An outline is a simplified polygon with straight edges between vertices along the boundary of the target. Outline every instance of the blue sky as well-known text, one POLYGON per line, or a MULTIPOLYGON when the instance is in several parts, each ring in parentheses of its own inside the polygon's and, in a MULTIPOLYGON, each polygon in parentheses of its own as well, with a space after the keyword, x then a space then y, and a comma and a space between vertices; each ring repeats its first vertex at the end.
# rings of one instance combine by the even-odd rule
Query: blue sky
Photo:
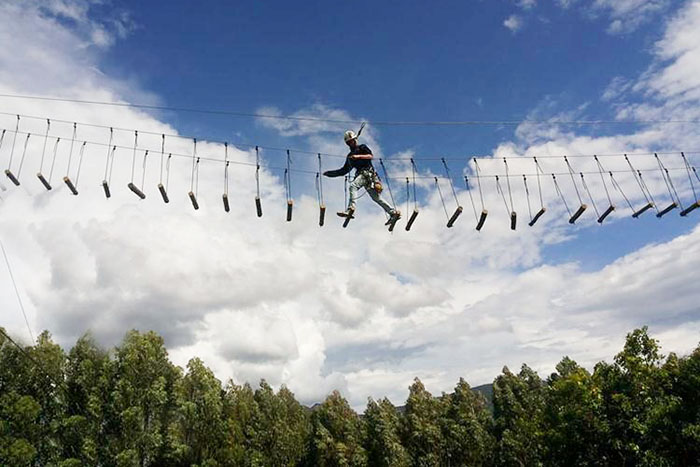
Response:
MULTIPOLYGON (((159 200, 157 154, 148 160, 143 202, 127 191, 133 153, 117 150, 111 199, 103 197, 104 146, 87 145, 79 197, 70 196, 63 185, 46 193, 31 174, 39 169, 40 139, 32 136, 19 189, 0 180, 0 237, 8 250, 34 333, 47 328, 64 347, 88 330, 106 347, 118 343, 128 328, 153 329, 164 336, 172 359, 183 367, 191 356, 199 356, 223 379, 288 385, 303 402, 313 403, 338 387, 359 408, 369 395, 403 402, 408 384, 418 375, 432 392, 449 391, 461 375, 474 385, 492 381, 504 364, 516 369, 524 361, 546 376, 564 354, 588 367, 617 353, 627 331, 648 323, 667 351, 686 352, 698 344, 700 295, 686 281, 697 271, 700 246, 697 212, 681 219, 676 211, 660 220, 650 213, 633 220, 619 194, 608 185, 618 210, 600 227, 591 209, 572 227, 548 177, 542 179, 547 214, 530 229, 522 181, 512 179, 519 229, 510 232, 506 210, 491 178, 483 180, 489 217, 483 232, 476 233, 469 197, 459 178, 470 154, 493 154, 480 163, 485 174, 503 173, 502 157, 509 157, 511 173, 533 173, 532 156, 674 151, 676 155, 661 155, 668 167, 680 167, 677 151, 685 150, 693 164, 700 165, 698 124, 387 126, 370 124, 362 139, 385 158, 393 175, 407 173, 406 157, 417 157, 421 177, 442 173, 440 165, 419 158, 447 154, 465 213, 449 230, 431 178, 419 179, 419 217, 411 232, 387 233, 381 212, 366 197, 359 202, 357 220, 344 230, 332 214, 320 229, 312 176, 294 172, 294 222, 284 223, 285 199, 280 170, 262 168, 263 219, 254 216, 252 167, 231 165, 231 214, 221 208, 222 164, 201 163, 198 212, 189 205, 190 160, 173 159, 168 206, 159 200)), ((40 95, 348 120, 391 121, 525 120, 700 120, 700 0, 505 0, 449 2, 106 2, 98 0, 28 0, 0 6, 0 51, 0 94, 40 95)), ((0 98, 0 111, 198 137, 200 155, 223 156, 222 140, 342 154, 345 125, 235 117, 0 98)), ((329 214, 343 207, 342 181, 324 180, 329 214)), ((632 176, 619 173, 618 180, 635 207, 645 202, 632 176)), ((0 324, 19 336, 28 335, 21 313, 13 308, 0 324)), ((585 176, 600 210, 608 206, 601 180, 596 174, 585 176)), ((644 176, 661 206, 669 200, 657 171, 644 176)), ((229 146, 230 158, 250 165, 256 157, 247 145, 229 146)), ((684 204, 693 199, 684 171, 671 172, 684 204)), ((0 304, 15 303, 7 273, 0 267, 0 304)), ((106 143, 105 129, 82 127, 79 138, 106 143)), ((578 204, 569 176, 558 176, 570 207, 578 204)), ((190 154, 191 141, 168 139, 168 151, 190 154)), ((294 168, 315 169, 315 158, 295 154, 294 168)), ((566 170, 561 159, 541 159, 547 173, 566 170)), ((283 152, 264 151, 265 164, 283 166, 283 152)), ((595 170, 591 158, 571 158, 576 171, 595 170)), ((44 121, 22 120, 23 131, 43 132, 44 121)), ((623 159, 601 158, 607 169, 625 170, 623 159)), ((59 152, 56 176, 66 169, 67 144, 59 152)), ((653 157, 634 157, 637 168, 655 168, 653 157)), ((52 135, 70 138, 70 126, 55 124, 52 135)), ((393 188, 403 208, 404 183, 394 180, 393 188)), ((0 114, 0 128, 14 128, 14 117, 0 114)), ((533 208, 537 211, 536 179, 529 177, 533 208)), ((140 150, 160 144, 143 133, 140 150)), ((131 145, 134 134, 118 134, 119 144, 131 145)), ((0 147, 0 164, 6 164, 10 149, 0 147)), ((327 159, 323 167, 342 164, 342 159, 327 159)), ((445 180, 441 189, 452 204, 445 180)))

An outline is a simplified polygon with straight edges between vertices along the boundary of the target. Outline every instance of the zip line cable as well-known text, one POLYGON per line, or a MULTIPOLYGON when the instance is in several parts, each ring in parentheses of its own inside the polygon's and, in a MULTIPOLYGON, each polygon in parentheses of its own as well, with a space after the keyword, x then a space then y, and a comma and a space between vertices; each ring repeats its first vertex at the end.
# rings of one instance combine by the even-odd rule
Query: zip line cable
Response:
POLYGON ((54 97, 10 94, 0 94, 0 97, 6 98, 25 99, 109 106, 195 113, 238 117, 261 118, 284 120, 352 124, 356 124, 367 121, 373 125, 390 126, 492 126, 529 124, 574 125, 614 125, 637 124, 699 124, 700 120, 550 120, 536 120, 532 119, 512 120, 474 120, 452 121, 397 121, 379 120, 375 121, 344 119, 330 119, 318 117, 287 115, 278 115, 218 109, 210 109, 164 106, 134 103, 112 102, 54 97))
MULTIPOLYGON (((164 133, 151 131, 130 129, 83 122, 76 122, 80 125, 95 128, 112 129, 132 133, 130 132, 138 131, 143 134, 157 136, 162 136, 164 133)), ((257 145, 243 142, 236 142, 235 145, 251 148, 256 148, 280 152, 285 152, 287 148, 257 145)), ((439 156, 424 156, 413 159, 420 160, 426 160, 439 161, 443 158, 450 160, 464 160, 465 156, 453 156, 441 155, 439 156)), ((311 156, 316 156, 318 151, 288 148, 296 153, 311 156)), ((164 134, 168 137, 191 140, 195 137, 187 135, 164 134)), ((638 152, 636 153, 626 153, 630 156, 652 156, 655 152, 638 152)), ((345 159, 347 155, 326 153, 320 153, 325 156, 345 159)), ((598 154, 599 157, 611 157, 622 156, 624 153, 612 153, 608 154, 598 154)), ((44 120, 47 118, 35 116, 19 114, 22 118, 44 120)), ((592 154, 576 154, 567 156, 570 158, 587 157, 592 157, 592 154)), ((76 123, 72 121, 56 119, 51 119, 55 122, 70 124, 76 123)), ((469 156, 484 159, 492 159, 491 155, 481 155, 469 156)), ((550 158, 559 158, 562 156, 538 155, 539 159, 550 158)), ((212 143, 223 144, 224 142, 212 138, 207 140, 212 143)), ((0 115, 18 116, 18 114, 6 112, 0 112, 0 115)), ((521 159, 526 156, 505 156, 509 159, 521 159)), ((684 151, 688 154, 700 154, 700 150, 693 151, 684 151)), ((411 158, 403 157, 396 157, 391 160, 408 160, 411 158)), ((659 154, 677 154, 677 151, 671 152, 656 152, 659 154)), ((199 140, 204 139, 201 137, 197 137, 199 140)))

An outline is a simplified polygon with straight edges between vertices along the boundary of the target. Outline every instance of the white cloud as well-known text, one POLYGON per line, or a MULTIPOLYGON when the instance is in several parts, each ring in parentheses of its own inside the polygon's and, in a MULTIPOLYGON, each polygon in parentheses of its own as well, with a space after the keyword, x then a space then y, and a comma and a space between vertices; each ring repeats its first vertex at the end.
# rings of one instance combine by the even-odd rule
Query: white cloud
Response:
MULTIPOLYGON (((326 179, 327 226, 319 228, 312 176, 294 175, 294 222, 285 224, 285 199, 280 170, 262 169, 263 219, 255 218, 253 169, 246 165, 231 165, 231 214, 221 209, 222 164, 202 161, 199 196, 201 209, 195 213, 188 204, 190 158, 173 158, 169 206, 160 202, 157 192, 159 154, 151 153, 146 172, 146 201, 137 200, 124 186, 130 179, 131 151, 117 150, 112 199, 105 200, 101 190, 106 148, 88 145, 78 197, 72 197, 59 181, 67 166, 67 146, 61 146, 54 176, 56 190, 46 193, 32 176, 38 169, 41 140, 32 136, 21 184, 2 193, 0 228, 35 330, 47 328, 66 346, 89 327, 103 345, 116 344, 128 328, 153 329, 164 335, 172 357, 180 365, 196 354, 215 370, 219 378, 254 381, 263 376, 274 384, 286 383, 305 403, 316 402, 332 388, 341 388, 357 408, 369 396, 387 396, 401 404, 414 375, 422 378, 432 392, 449 391, 461 375, 474 384, 490 382, 504 364, 516 367, 524 361, 547 373, 564 353, 587 365, 618 352, 626 331, 648 323, 667 350, 688 351, 698 342, 697 295, 686 281, 697 268, 699 228, 668 242, 651 245, 591 272, 577 263, 543 264, 545 250, 597 225, 589 211, 575 228, 566 224, 566 212, 547 178, 543 195, 548 212, 534 229, 521 228, 528 216, 523 183, 512 183, 520 227, 511 233, 504 204, 491 179, 484 179, 485 206, 491 211, 483 232, 477 233, 468 195, 461 187, 457 193, 465 211, 452 230, 446 229, 439 197, 428 180, 419 184, 424 197, 416 224, 409 234, 400 227, 390 236, 383 227, 382 213, 365 198, 360 201, 358 218, 344 231, 330 213, 343 205, 342 181, 326 179)), ((31 4, 0 7, 0 42, 17 44, 16 49, 0 48, 0 88, 3 92, 57 94, 113 101, 158 99, 134 83, 125 83, 100 73, 100 48, 84 46, 94 40, 90 28, 67 26, 31 4)), ((532 155, 600 154, 684 145, 697 141, 692 132, 666 131, 656 127, 598 138, 578 134, 569 126, 522 125, 513 140, 496 147, 493 159, 481 161, 483 173, 503 173, 503 156, 523 157, 509 162, 512 173, 533 172, 532 155)), ((691 115, 696 106, 694 64, 699 45, 693 32, 700 24, 696 1, 678 14, 659 43, 653 72, 631 79, 638 93, 651 99, 650 107, 620 103, 620 114, 656 115, 650 108, 673 110, 672 116, 691 115)), ((100 108, 1 99, 3 110, 174 134, 177 130, 150 115, 124 108, 100 108)), ((342 123, 269 120, 260 123, 287 136, 305 136, 309 145, 323 152, 343 154, 342 123)), ((8 328, 19 335, 27 334, 4 270, 0 272, 0 306, 8 328)), ((380 135, 371 125, 362 135, 395 174, 406 172, 407 164, 382 151, 380 135)), ((587 106, 562 112, 553 97, 532 113, 534 117, 584 118, 587 106)), ((84 3, 55 2, 53 11, 82 24, 93 22, 84 3)), ((342 109, 318 103, 293 114, 359 120, 342 109)), ((610 229, 629 221, 622 197, 612 190, 617 209, 610 229)), ((200 141, 198 154, 220 158, 224 151, 220 144, 200 141)), ((634 204, 643 199, 631 176, 619 180, 634 204)), ((79 128, 79 139, 107 141, 106 130, 79 128)), ((166 150, 189 155, 191 141, 170 138, 166 150)), ((231 159, 252 164, 255 155, 246 148, 229 148, 231 159)), ((294 155, 295 167, 315 171, 316 157, 294 155)), ((565 171, 561 159, 541 158, 545 173, 565 171)), ((600 178, 588 179, 600 207, 606 204, 600 178)), ((596 171, 592 159, 571 159, 577 171, 596 171)), ((22 129, 40 135, 45 123, 22 120, 22 129)), ((159 136, 142 135, 141 147, 159 147, 159 136)), ((655 194, 666 189, 660 176, 647 180, 655 194)), ((55 124, 51 134, 70 137, 70 125, 55 124)), ((607 157, 606 169, 625 169, 624 161, 607 157)), ((569 179, 561 180, 567 199, 577 198, 569 179)), ((118 145, 130 146, 132 133, 118 132, 118 145)), ((640 168, 654 167, 654 158, 635 159, 640 168)), ((0 117, 0 127, 14 127, 13 116, 0 117)), ((688 200, 689 186, 678 180, 678 190, 688 200)), ((632 91, 626 88, 609 96, 614 100, 632 91)), ((7 161, 9 147, 3 144, 0 160, 7 161)), ((273 161, 280 155, 267 151, 263 159, 273 161)), ((535 204, 535 178, 529 179, 535 204)), ((327 167, 343 161, 323 159, 327 167)))
POLYGON ((604 14, 610 21, 608 28, 609 34, 620 34, 632 32, 641 26, 668 9, 671 4, 670 0, 591 0, 587 2, 582 2, 579 0, 556 0, 556 4, 563 9, 568 9, 576 5, 580 5, 585 14, 592 17, 597 17, 604 14))
POLYGON ((510 15, 505 21, 504 19, 503 25, 513 33, 517 32, 523 27, 523 22, 522 18, 516 15, 510 15))
POLYGON ((517 6, 523 9, 528 10, 534 8, 537 4, 537 0, 518 0, 517 2, 517 6))

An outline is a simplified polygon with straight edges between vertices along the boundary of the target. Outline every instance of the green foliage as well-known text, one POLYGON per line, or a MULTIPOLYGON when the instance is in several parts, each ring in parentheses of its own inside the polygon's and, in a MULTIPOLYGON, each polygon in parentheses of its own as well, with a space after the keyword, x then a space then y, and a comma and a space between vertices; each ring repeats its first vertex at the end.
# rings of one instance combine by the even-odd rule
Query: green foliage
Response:
POLYGON ((525 364, 517 375, 505 368, 493 383, 493 413, 482 396, 460 378, 452 393, 434 397, 417 378, 410 387, 404 411, 395 408, 388 399, 370 400, 361 419, 337 390, 313 410, 305 409, 284 385, 277 392, 263 379, 257 389, 231 382, 224 387, 200 359, 192 358, 184 372, 170 363, 163 341, 156 333, 129 332, 112 353, 100 349, 89 335, 81 337, 66 355, 45 331, 34 345, 19 349, 0 335, 0 465, 22 466, 51 465, 61 467, 96 465, 109 467, 184 466, 414 466, 459 465, 573 466, 606 465, 653 466, 697 465, 700 454, 700 347, 684 358, 671 354, 665 361, 656 342, 644 328, 632 331, 612 363, 599 362, 591 373, 566 356, 545 382, 525 364))

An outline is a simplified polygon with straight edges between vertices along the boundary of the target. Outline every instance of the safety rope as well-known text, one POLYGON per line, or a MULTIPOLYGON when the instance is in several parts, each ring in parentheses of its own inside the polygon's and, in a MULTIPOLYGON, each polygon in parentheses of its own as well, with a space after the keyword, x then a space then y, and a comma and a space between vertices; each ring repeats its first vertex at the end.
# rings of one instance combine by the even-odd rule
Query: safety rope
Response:
POLYGON ((110 156, 113 151, 112 149, 113 135, 113 128, 110 128, 110 134, 109 141, 107 147, 106 159, 105 168, 104 180, 106 181, 108 180, 108 176, 110 161, 110 156))
POLYGON ((70 147, 69 152, 68 164, 66 173, 66 177, 69 177, 70 173, 70 168, 72 161, 72 154, 75 140, 77 136, 77 125, 74 121, 73 128, 73 130, 70 147))
POLYGON ((584 175, 582 172, 580 173, 582 184, 590 199, 597 217, 598 218, 600 218, 600 214, 597 208, 595 201, 587 184, 584 177, 584 175))
POLYGON ((571 212, 560 188, 557 181, 556 176, 552 173, 553 182, 555 186, 556 191, 562 200, 570 217, 571 217, 572 213, 571 212))
POLYGON ((77 172, 76 173, 76 180, 74 185, 76 189, 77 189, 79 182, 84 154, 86 147, 87 142, 84 141, 80 148, 79 152, 79 156, 77 172))
POLYGON ((438 177, 434 177, 434 180, 440 197, 446 217, 447 217, 449 221, 449 214, 447 210, 446 206, 441 190, 438 180, 438 177))
POLYGON ((694 199, 697 204, 698 200, 698 199, 692 178, 691 173, 691 168, 695 173, 695 168, 690 166, 690 165, 684 153, 682 152, 681 151, 681 156, 684 162, 684 164, 686 168, 687 173, 694 199))
POLYGON ((53 152, 52 162, 48 181, 50 185, 52 179, 52 175, 54 171, 55 163, 57 158, 58 146, 61 139, 59 136, 56 140, 54 147, 53 152))
POLYGON ((468 176, 464 175, 465 185, 469 195, 474 214, 477 221, 478 223, 478 216, 473 197, 471 189, 469 184, 469 180, 468 176))
POLYGON ((13 137, 13 139, 8 166, 8 170, 12 169, 11 168, 15 147, 17 135, 19 131, 20 117, 20 115, 17 115, 16 125, 13 137))
POLYGON ((613 186, 622 196, 634 214, 635 210, 622 188, 616 180, 613 175, 612 171, 609 172, 609 173, 613 186))
POLYGON ((392 203, 392 208, 394 208, 395 210, 396 204, 393 195, 392 190, 390 185, 388 173, 383 161, 380 157, 379 161, 384 173, 386 181, 387 188, 389 192, 392 203))
POLYGON ((48 136, 50 129, 50 127, 51 123, 49 119, 47 119, 47 127, 44 140, 41 158, 39 173, 40 175, 43 171, 43 168, 44 164, 46 147, 47 147, 48 136))
POLYGON ((18 180, 21 174, 24 162, 26 155, 28 143, 31 135, 31 133, 28 133, 24 143, 22 154, 17 174, 17 175, 18 180))
POLYGON ((523 173, 523 181, 526 194, 527 203, 530 220, 532 221, 533 218, 532 213, 530 199, 530 194, 527 182, 527 178, 523 173))
POLYGON ((566 163, 569 173, 571 177, 572 183, 574 185, 575 191, 579 200, 580 205, 584 204, 576 183, 575 181, 573 168, 572 167, 568 160, 567 156, 564 156, 564 160, 566 163))
POLYGON ((669 192, 672 202, 677 202, 682 211, 684 209, 680 197, 679 197, 669 173, 669 172, 662 162, 657 153, 655 156, 656 159, 663 178, 669 192))

